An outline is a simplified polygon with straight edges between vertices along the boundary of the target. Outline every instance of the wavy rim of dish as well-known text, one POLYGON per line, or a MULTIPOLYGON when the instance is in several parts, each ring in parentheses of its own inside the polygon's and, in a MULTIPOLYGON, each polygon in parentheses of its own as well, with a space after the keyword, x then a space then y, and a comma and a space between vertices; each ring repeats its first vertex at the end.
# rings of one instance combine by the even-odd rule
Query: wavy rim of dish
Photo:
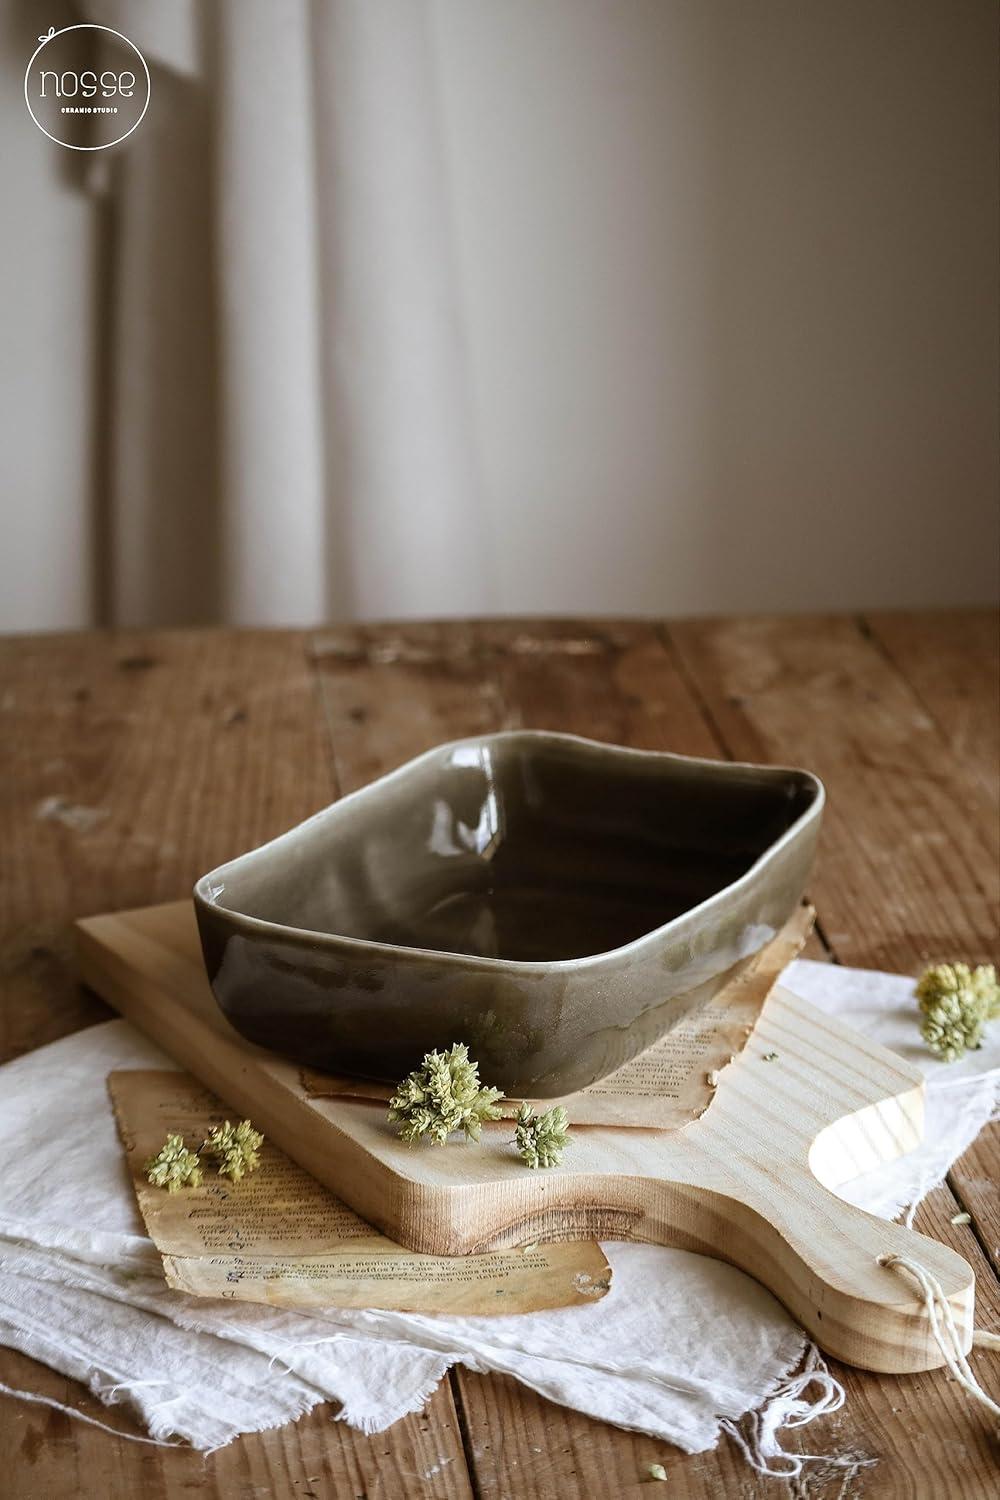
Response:
MULTIPOLYGON (((750 882, 808 822, 818 820, 827 800, 824 784, 815 773, 797 767, 761 765, 753 762, 727 761, 617 745, 574 734, 547 730, 513 729, 442 742, 321 809, 279 835, 200 876, 193 889, 193 900, 214 912, 222 913, 234 924, 256 934, 271 934, 303 940, 313 946, 343 945, 365 952, 433 957, 485 969, 537 973, 577 969, 637 950, 661 938, 668 930, 703 913, 750 882), (768 779, 797 774, 813 784, 814 798, 797 819, 735 880, 687 910, 618 947, 574 958, 530 961, 465 954, 446 949, 387 943, 372 939, 297 927, 254 916, 220 904, 207 889, 235 867, 256 861, 279 845, 292 839, 305 828, 336 815, 338 810, 394 780, 402 780, 420 764, 461 747, 496 743, 501 740, 527 740, 580 746, 621 757, 664 761, 703 766, 719 772, 744 770, 764 774, 768 779)), ((223 894, 225 880, 214 896, 223 894)))

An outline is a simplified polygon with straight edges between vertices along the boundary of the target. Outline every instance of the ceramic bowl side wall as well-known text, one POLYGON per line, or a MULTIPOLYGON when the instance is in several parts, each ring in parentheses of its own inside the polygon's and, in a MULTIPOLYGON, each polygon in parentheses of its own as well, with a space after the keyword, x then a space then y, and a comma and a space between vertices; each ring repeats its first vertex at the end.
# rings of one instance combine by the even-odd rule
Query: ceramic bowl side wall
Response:
POLYGON ((311 1066, 395 1081, 418 1064, 426 1050, 465 1040, 480 1062, 484 1078, 514 1095, 555 1096, 587 1086, 645 1048, 668 1028, 671 1001, 698 985, 716 980, 735 962, 762 947, 791 914, 802 895, 815 847, 819 817, 812 819, 726 898, 690 913, 641 942, 599 957, 550 966, 493 964, 456 954, 398 948, 247 924, 196 894, 196 908, 209 977, 218 1002, 233 1025, 248 1039, 311 1066))
POLYGON ((567 990, 567 1001, 552 1032, 523 1063, 523 1091, 531 1096, 550 1097, 584 1088, 626 1063, 665 1034, 676 1018, 677 1000, 699 987, 706 999, 721 988, 732 965, 762 949, 784 925, 800 903, 814 858, 819 822, 807 827, 726 899, 685 915, 645 943, 601 957, 574 973, 567 990))
POLYGON ((250 1040, 316 1068, 396 1081, 418 1065, 426 1051, 465 1039, 477 1056, 488 1041, 501 1037, 508 1064, 499 1071, 513 1081, 521 1059, 530 1056, 543 1033, 556 1031, 569 976, 539 970, 516 974, 463 956, 371 945, 331 937, 318 941, 278 930, 265 936, 236 930, 226 914, 198 902, 198 918, 209 975, 217 1001, 234 1027, 250 1040))

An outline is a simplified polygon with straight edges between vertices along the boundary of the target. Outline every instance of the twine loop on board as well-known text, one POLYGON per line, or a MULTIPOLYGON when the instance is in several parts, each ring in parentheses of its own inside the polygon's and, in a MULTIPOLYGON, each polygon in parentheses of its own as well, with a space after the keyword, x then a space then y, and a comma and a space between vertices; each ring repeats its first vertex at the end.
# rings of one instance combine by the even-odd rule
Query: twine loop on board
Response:
MULTIPOLYGON (((982 1387, 968 1363, 950 1304, 939 1282, 926 1268, 910 1258, 896 1254, 887 1254, 877 1258, 879 1264, 909 1276, 919 1287, 931 1329, 949 1371, 969 1397, 985 1408, 997 1420, 996 1435, 1000 1440, 1000 1407, 982 1387)), ((973 1346, 996 1350, 1000 1349, 1000 1336, 981 1330, 973 1330, 973 1346)))

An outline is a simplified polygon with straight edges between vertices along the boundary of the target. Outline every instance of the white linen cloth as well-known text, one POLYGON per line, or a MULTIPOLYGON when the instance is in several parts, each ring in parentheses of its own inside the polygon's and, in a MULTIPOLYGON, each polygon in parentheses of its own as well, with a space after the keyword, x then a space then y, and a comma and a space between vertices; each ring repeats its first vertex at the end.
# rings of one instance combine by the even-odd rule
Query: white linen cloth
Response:
MULTIPOLYGON (((695 1453, 715 1445, 721 1427, 769 1404, 756 1428, 769 1434, 764 1454, 781 1452, 776 1430, 787 1417, 800 1421, 837 1404, 839 1389, 810 1358, 805 1335, 771 1295, 743 1273, 710 1259, 658 1246, 605 1245, 614 1272, 612 1292, 588 1307, 497 1318, 436 1317, 375 1311, 305 1314, 190 1298, 166 1288, 158 1255, 143 1229, 114 1125, 104 1079, 113 1068, 173 1066, 168 1058, 124 1022, 115 1020, 66 1039, 0 1068, 0 1340, 83 1382, 106 1402, 127 1400, 155 1439, 183 1439, 204 1450, 295 1418, 320 1401, 338 1402, 337 1418, 372 1433, 422 1406, 450 1365, 508 1373, 552 1400, 624 1427, 646 1432, 695 1453), (793 1375, 806 1358, 806 1375, 793 1375)), ((798 960, 782 982, 918 1063, 928 1075, 928 1143, 911 1155, 851 1184, 850 1200, 889 1218, 934 1185, 994 1111, 1000 1067, 1000 1027, 994 1028, 983 1049, 951 1067, 936 1062, 920 1045, 910 979, 798 960)))

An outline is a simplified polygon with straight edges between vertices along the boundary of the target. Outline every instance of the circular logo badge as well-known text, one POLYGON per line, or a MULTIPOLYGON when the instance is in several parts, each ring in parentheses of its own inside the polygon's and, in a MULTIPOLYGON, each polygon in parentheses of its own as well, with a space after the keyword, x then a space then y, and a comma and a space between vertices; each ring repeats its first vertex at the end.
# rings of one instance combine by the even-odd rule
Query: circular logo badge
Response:
POLYGON ((138 127, 149 105, 150 77, 146 62, 136 46, 121 33, 97 24, 78 24, 43 35, 26 68, 24 84, 25 102, 35 123, 50 139, 71 149, 93 151, 117 144, 138 127))

